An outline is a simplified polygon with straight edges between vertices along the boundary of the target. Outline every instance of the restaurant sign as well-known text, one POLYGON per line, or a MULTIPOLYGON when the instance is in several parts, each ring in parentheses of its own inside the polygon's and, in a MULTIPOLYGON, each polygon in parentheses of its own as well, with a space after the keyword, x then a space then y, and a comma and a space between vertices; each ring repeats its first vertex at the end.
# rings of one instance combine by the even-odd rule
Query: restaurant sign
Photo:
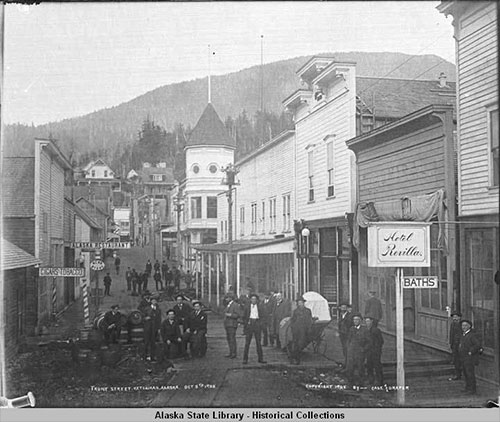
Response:
POLYGON ((368 228, 368 267, 430 267, 430 223, 402 222, 385 222, 371 224, 368 228))

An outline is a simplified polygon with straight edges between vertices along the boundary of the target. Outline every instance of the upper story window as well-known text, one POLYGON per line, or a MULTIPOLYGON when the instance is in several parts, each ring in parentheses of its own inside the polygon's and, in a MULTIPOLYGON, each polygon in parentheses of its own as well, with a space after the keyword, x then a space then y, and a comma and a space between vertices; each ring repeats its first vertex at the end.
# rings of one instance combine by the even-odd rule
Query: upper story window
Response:
POLYGON ((108 177, 108 171, 106 170, 104 170, 104 176, 105 178, 108 177))
POLYGON ((261 204, 261 232, 264 233, 265 233, 266 209, 266 203, 264 199, 261 204))
POLYGON ((195 164, 192 167, 192 169, 193 173, 198 174, 200 170, 200 169, 199 165, 195 164))
POLYGON ((334 146, 333 141, 329 141, 326 146, 327 152, 327 176, 328 180, 327 197, 333 197, 335 193, 334 186, 334 146))
POLYGON ((202 198, 200 197, 192 197, 191 200, 191 218, 194 219, 201 219, 202 217, 202 198))
POLYGON ((257 203, 252 203, 251 206, 251 234, 255 234, 257 231, 257 203))
POLYGON ((270 233, 275 233, 276 231, 276 198, 271 198, 269 201, 269 206, 270 210, 269 214, 270 228, 270 233))
POLYGON ((240 236, 244 236, 244 232, 245 232, 244 228, 245 222, 245 211, 244 206, 241 206, 240 209, 240 236))
POLYGON ((309 182, 308 190, 309 188, 308 201, 310 202, 314 201, 314 151, 312 150, 308 152, 308 184, 309 182))
POLYGON ((152 176, 152 180, 155 182, 159 182, 163 181, 163 175, 159 174, 153 174, 152 176))
POLYGON ((96 171, 94 170, 91 171, 91 176, 94 177, 96 176, 96 171))
POLYGON ((207 197, 207 218, 217 218, 217 197, 207 197))
POLYGON ((210 173, 214 174, 216 173, 218 169, 216 165, 215 164, 211 164, 209 167, 209 169, 210 173))
POLYGON ((490 186, 499 186, 499 125, 498 116, 499 118, 498 106, 496 105, 487 110, 488 132, 489 156, 490 178, 490 186))
POLYGON ((287 195, 283 195, 283 232, 289 232, 291 227, 291 220, 290 199, 290 194, 285 194, 287 195))

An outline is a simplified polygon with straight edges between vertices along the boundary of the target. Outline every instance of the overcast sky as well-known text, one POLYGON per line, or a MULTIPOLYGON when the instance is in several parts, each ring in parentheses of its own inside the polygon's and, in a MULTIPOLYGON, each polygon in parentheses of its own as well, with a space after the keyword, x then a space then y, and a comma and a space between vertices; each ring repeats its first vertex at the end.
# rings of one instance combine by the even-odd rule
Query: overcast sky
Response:
POLYGON ((162 85, 206 76, 208 72, 208 43, 215 54, 211 62, 212 74, 223 74, 260 64, 260 36, 264 34, 264 63, 321 52, 352 51, 378 52, 387 51, 414 54, 434 54, 454 62, 454 44, 451 18, 447 19, 436 10, 437 1, 407 2, 342 2, 131 3, 58 3, 29 6, 9 4, 5 6, 5 26, 4 121, 39 124, 85 114, 126 101, 162 85))

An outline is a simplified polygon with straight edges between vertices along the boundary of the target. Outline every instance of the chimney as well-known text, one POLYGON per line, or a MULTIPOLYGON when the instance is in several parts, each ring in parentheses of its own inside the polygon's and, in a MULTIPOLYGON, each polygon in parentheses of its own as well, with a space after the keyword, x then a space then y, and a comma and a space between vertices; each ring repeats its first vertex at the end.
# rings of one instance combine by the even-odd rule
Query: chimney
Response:
POLYGON ((448 87, 447 83, 446 82, 447 77, 446 76, 444 73, 445 72, 441 72, 438 79, 439 79, 439 87, 442 88, 448 87))

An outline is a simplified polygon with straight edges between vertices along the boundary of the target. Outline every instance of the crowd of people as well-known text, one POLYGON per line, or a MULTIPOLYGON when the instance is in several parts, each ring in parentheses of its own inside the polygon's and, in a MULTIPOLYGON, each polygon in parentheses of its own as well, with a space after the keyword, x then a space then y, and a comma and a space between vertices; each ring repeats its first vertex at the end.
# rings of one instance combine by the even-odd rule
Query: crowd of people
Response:
MULTIPOLYGON (((207 349, 206 335, 208 318, 199 301, 191 301, 179 292, 181 277, 185 281, 186 287, 190 287, 190 273, 182 274, 180 268, 170 268, 164 259, 162 264, 157 260, 153 263, 148 260, 142 273, 128 267, 125 276, 128 290, 134 296, 141 295, 142 299, 138 307, 143 317, 144 327, 144 359, 155 361, 157 354, 157 342, 162 345, 161 352, 168 359, 182 356, 186 359, 205 356, 207 349), (170 287, 176 295, 174 306, 162 314, 158 304, 158 297, 148 291, 148 280, 152 273, 157 293, 170 287)), ((238 327, 242 326, 245 339, 242 362, 248 364, 251 343, 254 341, 258 363, 265 364, 264 347, 274 347, 287 352, 292 364, 300 364, 303 350, 311 340, 311 333, 314 321, 311 311, 305 306, 306 300, 300 295, 296 300, 296 308, 292 311, 292 301, 283 297, 282 293, 272 289, 260 297, 249 288, 239 298, 231 291, 225 295, 223 305, 223 321, 229 351, 226 358, 237 359, 237 345, 236 338, 238 327), (280 336, 280 327, 285 319, 289 320, 291 340, 283 345, 280 336)), ((383 365, 381 361, 384 338, 378 326, 383 317, 382 305, 375 291, 370 291, 364 307, 364 316, 353 310, 349 303, 340 303, 337 321, 337 328, 344 358, 342 366, 349 383, 353 385, 384 385, 383 365)), ((453 312, 449 340, 455 372, 454 380, 465 378, 465 392, 472 394, 476 393, 475 367, 478 363, 482 348, 469 320, 463 319, 459 312, 453 312)), ((122 323, 118 305, 114 305, 105 315, 103 323, 105 341, 113 343, 119 340, 122 323)), ((110 295, 111 276, 108 272, 104 280, 106 295, 110 295)), ((120 258, 115 256, 116 273, 119 274, 120 258)))

